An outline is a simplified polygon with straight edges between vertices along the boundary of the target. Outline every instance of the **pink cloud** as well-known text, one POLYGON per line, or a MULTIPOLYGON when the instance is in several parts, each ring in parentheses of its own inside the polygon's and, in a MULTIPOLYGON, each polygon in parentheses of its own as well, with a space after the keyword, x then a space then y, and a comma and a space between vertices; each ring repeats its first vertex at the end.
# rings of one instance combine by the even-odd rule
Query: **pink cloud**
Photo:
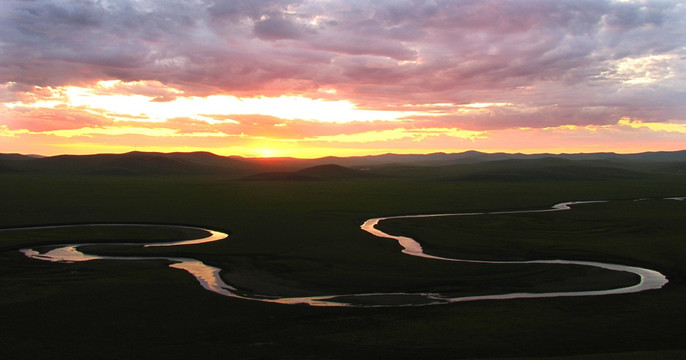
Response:
MULTIPOLYGON (((176 119, 165 124, 184 132, 199 129, 299 139, 319 135, 332 135, 402 127, 489 130, 525 127, 542 128, 563 125, 605 125, 627 116, 644 121, 686 123, 684 49, 686 45, 686 8, 676 1, 634 3, 605 0, 434 1, 430 2, 376 1, 372 2, 263 0, 244 2, 193 2, 178 0, 147 3, 125 0, 105 3, 9 0, 0 5, 0 101, 30 103, 50 96, 48 86, 78 85, 92 86, 101 80, 119 79, 129 83, 98 91, 111 94, 138 94, 152 97, 158 102, 168 102, 179 96, 226 94, 241 96, 303 95, 315 98, 346 99, 367 109, 401 108, 408 104, 452 103, 457 104, 498 102, 515 104, 513 108, 497 108, 488 113, 409 118, 403 123, 320 124, 315 122, 260 118, 240 118, 237 123, 211 126, 189 119, 176 119), (661 77, 642 85, 617 75, 623 60, 640 59, 647 56, 663 56, 661 77)), ((107 118, 82 110, 15 108, 2 120, 13 129, 67 129, 108 124, 107 118)), ((627 73, 643 76, 646 71, 635 69, 627 73)))
POLYGON ((65 106, 60 106, 53 108, 35 108, 19 107, 5 111, 0 120, 0 125, 5 125, 10 130, 26 130, 34 132, 41 132, 57 130, 74 129, 78 129, 86 127, 98 127, 111 124, 112 121, 102 116, 80 109, 69 108, 65 106))

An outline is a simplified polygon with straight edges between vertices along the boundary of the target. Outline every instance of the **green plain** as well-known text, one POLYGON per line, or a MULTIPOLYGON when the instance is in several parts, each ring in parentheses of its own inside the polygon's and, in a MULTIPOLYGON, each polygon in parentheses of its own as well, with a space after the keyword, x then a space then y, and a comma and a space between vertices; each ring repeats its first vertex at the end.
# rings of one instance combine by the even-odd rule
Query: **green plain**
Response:
MULTIPOLYGON (((651 268, 665 273, 671 281, 664 289, 635 294, 589 297, 468 302, 442 306, 387 308, 323 308, 269 304, 224 297, 202 289, 193 277, 160 261, 98 261, 68 264, 30 260, 16 250, 22 246, 73 239, 74 232, 0 231, 0 322, 2 326, 0 353, 4 359, 53 358, 120 359, 154 357, 171 359, 200 358, 294 359, 383 358, 502 358, 619 359, 686 358, 683 329, 686 325, 686 238, 686 201, 648 200, 633 203, 632 199, 686 196, 685 177, 676 175, 594 180, 465 181, 428 176, 383 177, 312 181, 238 181, 226 176, 128 176, 1 174, 0 227, 96 223, 140 223, 192 225, 231 232, 229 238, 220 242, 172 248, 117 248, 100 245, 90 250, 105 254, 167 255, 195 257, 223 269, 222 277, 242 289, 285 296, 336 294, 373 291, 443 291, 455 294, 480 294, 521 289, 538 291, 599 288, 635 282, 632 276, 574 266, 508 266, 447 263, 404 256, 395 242, 374 237, 360 230, 361 222, 372 217, 408 214, 540 209, 568 200, 619 200, 611 203, 579 205, 569 212, 395 220, 382 224, 389 232, 417 237, 431 254, 478 259, 567 259, 603 261, 651 268)), ((79 237, 106 242, 128 238, 158 241, 195 235, 190 233, 148 230, 104 232, 92 229, 79 237)))

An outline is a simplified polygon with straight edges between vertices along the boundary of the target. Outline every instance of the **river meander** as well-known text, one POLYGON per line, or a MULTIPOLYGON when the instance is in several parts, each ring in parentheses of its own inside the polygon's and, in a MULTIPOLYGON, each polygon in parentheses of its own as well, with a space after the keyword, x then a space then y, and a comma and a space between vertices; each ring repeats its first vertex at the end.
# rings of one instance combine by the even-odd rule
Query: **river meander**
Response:
MULTIPOLYGON (((313 306, 362 306, 366 307, 435 305, 478 300, 497 300, 523 298, 541 298, 622 294, 659 289, 668 283, 667 278, 659 272, 654 270, 617 264, 585 261, 555 259, 549 260, 507 261, 471 260, 442 257, 425 253, 419 243, 412 238, 388 234, 375 227, 379 222, 390 219, 439 217, 452 216, 475 216, 489 214, 509 214, 560 211, 571 209, 570 205, 595 201, 561 203, 547 209, 518 211, 508 211, 481 213, 455 213, 395 216, 369 219, 361 225, 361 229, 375 236, 395 240, 403 248, 402 252, 408 255, 439 261, 479 263, 488 264, 560 264, 588 266, 617 271, 623 271, 638 275, 639 282, 630 286, 601 290, 557 292, 522 292, 486 295, 453 297, 438 293, 407 293, 403 292, 385 293, 345 294, 301 297, 278 297, 242 292, 224 281, 220 275, 222 269, 207 265, 198 259, 177 257, 146 256, 142 257, 124 256, 104 256, 83 253, 77 248, 96 244, 90 243, 43 246, 19 250, 29 258, 55 262, 77 262, 97 260, 112 260, 129 261, 159 259, 171 262, 170 267, 184 270, 193 275, 204 289, 223 295, 242 299, 283 304, 307 304, 313 306), (49 249, 43 253, 39 249, 49 249)), ((201 230, 207 233, 205 237, 183 241, 150 243, 146 244, 134 243, 107 243, 108 246, 136 246, 155 247, 189 245, 226 239, 228 235, 218 231, 194 227, 171 225, 165 225, 170 228, 201 230)), ((5 230, 23 230, 86 226, 146 226, 133 224, 94 224, 90 225, 71 225, 49 226, 5 230)), ((671 200, 685 200, 679 197, 671 200)))

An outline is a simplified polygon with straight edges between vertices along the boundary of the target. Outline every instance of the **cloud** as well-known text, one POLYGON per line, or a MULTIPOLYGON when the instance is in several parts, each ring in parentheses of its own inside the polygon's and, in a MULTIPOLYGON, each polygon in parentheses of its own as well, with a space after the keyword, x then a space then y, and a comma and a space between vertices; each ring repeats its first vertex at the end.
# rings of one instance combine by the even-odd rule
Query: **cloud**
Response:
POLYGON ((289 39, 297 39, 303 37, 305 34, 306 29, 282 17, 267 17, 267 18, 259 20, 254 23, 254 32, 257 37, 263 40, 269 41, 289 39))
POLYGON ((101 115, 95 114, 84 109, 73 108, 69 108, 65 106, 60 106, 52 108, 43 108, 19 107, 11 109, 4 108, 0 108, 0 125, 4 125, 10 130, 27 130, 33 132, 41 132, 57 130, 74 129, 79 129, 85 127, 99 127, 105 125, 112 124, 111 120, 101 115))
MULTIPOLYGON (((222 94, 246 97, 299 95, 315 99, 347 100, 365 109, 398 109, 407 104, 456 104, 450 109, 439 109, 438 116, 408 116, 399 127, 484 130, 616 124, 623 116, 646 122, 685 123, 686 43, 686 8, 681 1, 625 2, 606 0, 574 0, 358 1, 330 0, 189 1, 171 0, 161 2, 133 1, 6 0, 0 3, 0 102, 33 104, 57 96, 51 91, 68 86, 94 87, 101 95, 140 95, 170 105, 182 97, 222 94), (459 112, 460 103, 506 103, 512 105, 468 113, 459 112), (95 85, 106 80, 122 80, 109 88, 95 85)), ((249 125, 245 116, 234 123, 219 124, 220 131, 298 138, 394 130, 383 122, 320 125, 310 119, 273 120, 256 114, 256 125, 249 125)), ((103 126, 113 114, 89 110, 42 109, 17 107, 3 111, 10 128, 45 129, 103 126)), ((175 126, 197 128, 204 125, 181 113, 175 126)))
POLYGON ((132 82, 111 81, 107 82, 100 82, 96 85, 91 87, 95 95, 110 95, 114 96, 119 95, 140 95, 146 97, 151 97, 153 102, 168 102, 176 100, 180 96, 181 91, 168 87, 157 81, 138 81, 132 82))

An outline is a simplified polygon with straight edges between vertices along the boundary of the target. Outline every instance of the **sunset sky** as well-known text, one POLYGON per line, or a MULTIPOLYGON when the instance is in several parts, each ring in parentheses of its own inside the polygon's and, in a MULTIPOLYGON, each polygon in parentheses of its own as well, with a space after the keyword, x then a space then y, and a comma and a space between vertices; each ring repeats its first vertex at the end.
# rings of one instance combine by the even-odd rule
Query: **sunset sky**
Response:
POLYGON ((498 1, 486 0, 446 1, 276 0, 236 1, 184 0, 4 0, 0 2, 0 152, 50 155, 150 151, 210 151, 222 155, 311 157, 398 153, 458 152, 467 150, 542 153, 615 151, 622 153, 686 149, 686 1, 525 0, 498 1))

